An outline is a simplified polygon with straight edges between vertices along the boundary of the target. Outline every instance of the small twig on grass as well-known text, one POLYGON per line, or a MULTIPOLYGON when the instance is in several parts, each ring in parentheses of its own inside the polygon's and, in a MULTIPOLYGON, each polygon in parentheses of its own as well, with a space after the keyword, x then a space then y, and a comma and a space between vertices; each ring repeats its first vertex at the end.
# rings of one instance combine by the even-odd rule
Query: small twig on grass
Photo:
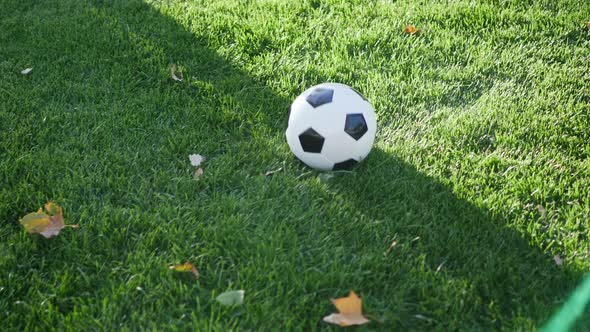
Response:
POLYGON ((283 168, 281 167, 275 170, 269 171, 268 170, 265 174, 265 176, 269 177, 270 176, 274 175, 274 174, 279 172, 283 170, 283 168))

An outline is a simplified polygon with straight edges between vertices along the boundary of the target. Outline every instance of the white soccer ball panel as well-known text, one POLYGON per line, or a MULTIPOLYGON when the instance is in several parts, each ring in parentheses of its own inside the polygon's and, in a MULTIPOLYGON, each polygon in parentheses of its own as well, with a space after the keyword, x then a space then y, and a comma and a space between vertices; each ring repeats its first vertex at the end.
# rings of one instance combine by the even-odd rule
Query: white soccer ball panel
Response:
POLYGON ((290 113, 288 121, 288 129, 296 125, 301 124, 306 122, 306 119, 302 119, 301 117, 305 116, 308 110, 312 109, 311 105, 309 105, 305 99, 300 97, 296 98, 290 108, 290 113))
POLYGON ((357 144, 356 140, 344 132, 341 127, 341 130, 330 135, 328 137, 324 142, 324 148, 322 154, 330 161, 334 163, 338 163, 350 159, 354 159, 359 161, 358 157, 358 153, 357 144))

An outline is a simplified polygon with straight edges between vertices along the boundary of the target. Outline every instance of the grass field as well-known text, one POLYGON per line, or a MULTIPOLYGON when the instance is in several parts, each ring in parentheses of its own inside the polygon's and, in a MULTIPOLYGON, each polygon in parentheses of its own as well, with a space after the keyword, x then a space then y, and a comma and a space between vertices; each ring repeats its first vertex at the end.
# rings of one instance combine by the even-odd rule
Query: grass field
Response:
MULTIPOLYGON (((344 296, 353 288, 363 299, 363 310, 373 322, 357 330, 532 330, 544 323, 590 269, 590 60, 590 1, 573 1, 272 1, 105 1, 75 0, 44 1, 2 0, 0 4, 0 318, 3 331, 94 330, 331 330, 321 318, 335 311, 329 299, 344 296), (374 150, 359 167, 329 179, 300 165, 291 154, 284 138, 289 103, 307 87, 326 81, 346 83, 363 93, 375 106, 380 126, 374 150), (67 229, 51 240, 26 234, 18 219, 51 200, 63 206, 67 223, 79 223, 80 229, 67 229), (219 306, 214 297, 229 289, 245 289, 245 305, 233 308, 219 306), (168 264, 194 261, 202 276, 196 281, 169 272, 168 264), (188 156, 196 152, 205 156, 203 176, 195 182, 188 156), (182 70, 185 80, 177 83, 169 75, 173 63, 182 70), (420 35, 404 35, 403 28, 410 23, 421 29, 420 35), (560 267, 554 261, 555 254, 565 259, 560 267), (34 68, 28 76, 19 73, 28 66, 34 68), (264 173, 283 168, 268 178, 264 173)), ((590 331, 590 311, 575 327, 590 331)))

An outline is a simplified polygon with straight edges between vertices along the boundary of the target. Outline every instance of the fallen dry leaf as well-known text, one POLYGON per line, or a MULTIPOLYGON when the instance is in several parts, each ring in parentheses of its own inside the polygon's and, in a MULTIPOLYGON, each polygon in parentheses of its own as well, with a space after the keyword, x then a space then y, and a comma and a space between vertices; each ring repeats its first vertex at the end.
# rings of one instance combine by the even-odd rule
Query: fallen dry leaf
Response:
POLYGON ((44 206, 49 215, 63 215, 63 209, 58 205, 51 202, 47 202, 44 206))
POLYGON ((193 264, 189 262, 187 262, 183 264, 178 264, 169 266, 169 269, 178 272, 190 272, 198 279, 200 276, 199 272, 193 264))
POLYGON ((179 77, 176 75, 177 67, 175 63, 171 68, 171 77, 176 81, 183 81, 183 75, 182 71, 180 71, 178 72, 180 77, 179 77))
POLYGON ((29 233, 39 233, 45 230, 51 222, 50 216, 42 212, 35 213, 30 213, 23 217, 20 221, 29 233))
POLYGON ((45 211, 41 208, 36 212, 28 214, 21 219, 20 222, 30 234, 40 234, 46 238, 50 238, 59 235, 60 231, 65 227, 78 228, 78 224, 70 225, 65 225, 63 215, 63 211, 61 207, 51 202, 49 202, 44 205, 45 211))
POLYGON ((561 255, 556 255, 553 257, 555 262, 557 266, 562 266, 563 264, 563 259, 559 256, 561 255))
POLYGON ((199 179, 203 174, 204 172, 202 168, 198 168, 193 175, 193 177, 195 180, 199 180, 199 179))
POLYGON ((587 29, 590 29, 590 21, 588 22, 585 23, 587 29))
POLYGON ((421 31, 413 25, 409 25, 403 30, 405 34, 413 35, 417 34, 421 31))
POLYGON ((362 300, 352 289, 347 297, 332 299, 331 301, 340 313, 334 313, 323 318, 325 322, 338 325, 344 327, 354 325, 362 325, 367 323, 370 321, 362 315, 362 300))
POLYGON ((216 301, 222 304, 222 305, 229 306, 242 305, 244 301, 244 297, 245 291, 243 290, 237 290, 235 291, 228 291, 223 293, 216 297, 216 301))
POLYGON ((27 68, 21 71, 22 76, 23 75, 28 75, 30 72, 31 74, 31 72, 33 68, 27 68))

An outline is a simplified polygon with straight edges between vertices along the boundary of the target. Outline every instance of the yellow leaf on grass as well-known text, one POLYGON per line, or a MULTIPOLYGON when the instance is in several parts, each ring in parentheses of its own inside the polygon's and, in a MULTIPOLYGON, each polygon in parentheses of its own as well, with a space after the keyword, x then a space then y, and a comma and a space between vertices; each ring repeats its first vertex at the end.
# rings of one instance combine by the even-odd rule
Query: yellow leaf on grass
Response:
POLYGON ((50 216, 61 215, 63 216, 63 211, 61 207, 57 205, 52 202, 47 202, 44 207, 50 216))
POLYGON ((200 275, 198 271, 195 266, 191 263, 187 262, 183 264, 178 264, 169 266, 169 269, 179 272, 190 272, 196 277, 194 278, 199 278, 200 275))
POLYGON ((416 34, 420 32, 420 29, 417 28, 413 25, 409 25, 404 29, 404 33, 411 35, 412 35, 416 34))
POLYGON ((20 222, 25 228, 29 233, 38 233, 43 231, 50 225, 51 221, 50 216, 44 213, 40 212, 36 212, 34 213, 30 213, 23 217, 20 222))
POLYGON ((30 213, 23 217, 20 222, 30 234, 40 234, 46 238, 50 238, 58 235, 63 228, 68 227, 76 228, 80 226, 76 225, 65 225, 63 215, 63 211, 61 207, 51 202, 45 203, 45 212, 41 209, 34 213, 30 213))
POLYGON ((590 21, 588 22, 585 23, 587 29, 590 29, 590 21))
POLYGON ((325 322, 338 325, 342 327, 354 325, 362 325, 367 323, 370 321, 362 315, 362 300, 355 292, 351 290, 348 297, 333 299, 331 301, 340 313, 334 313, 323 318, 325 322))

